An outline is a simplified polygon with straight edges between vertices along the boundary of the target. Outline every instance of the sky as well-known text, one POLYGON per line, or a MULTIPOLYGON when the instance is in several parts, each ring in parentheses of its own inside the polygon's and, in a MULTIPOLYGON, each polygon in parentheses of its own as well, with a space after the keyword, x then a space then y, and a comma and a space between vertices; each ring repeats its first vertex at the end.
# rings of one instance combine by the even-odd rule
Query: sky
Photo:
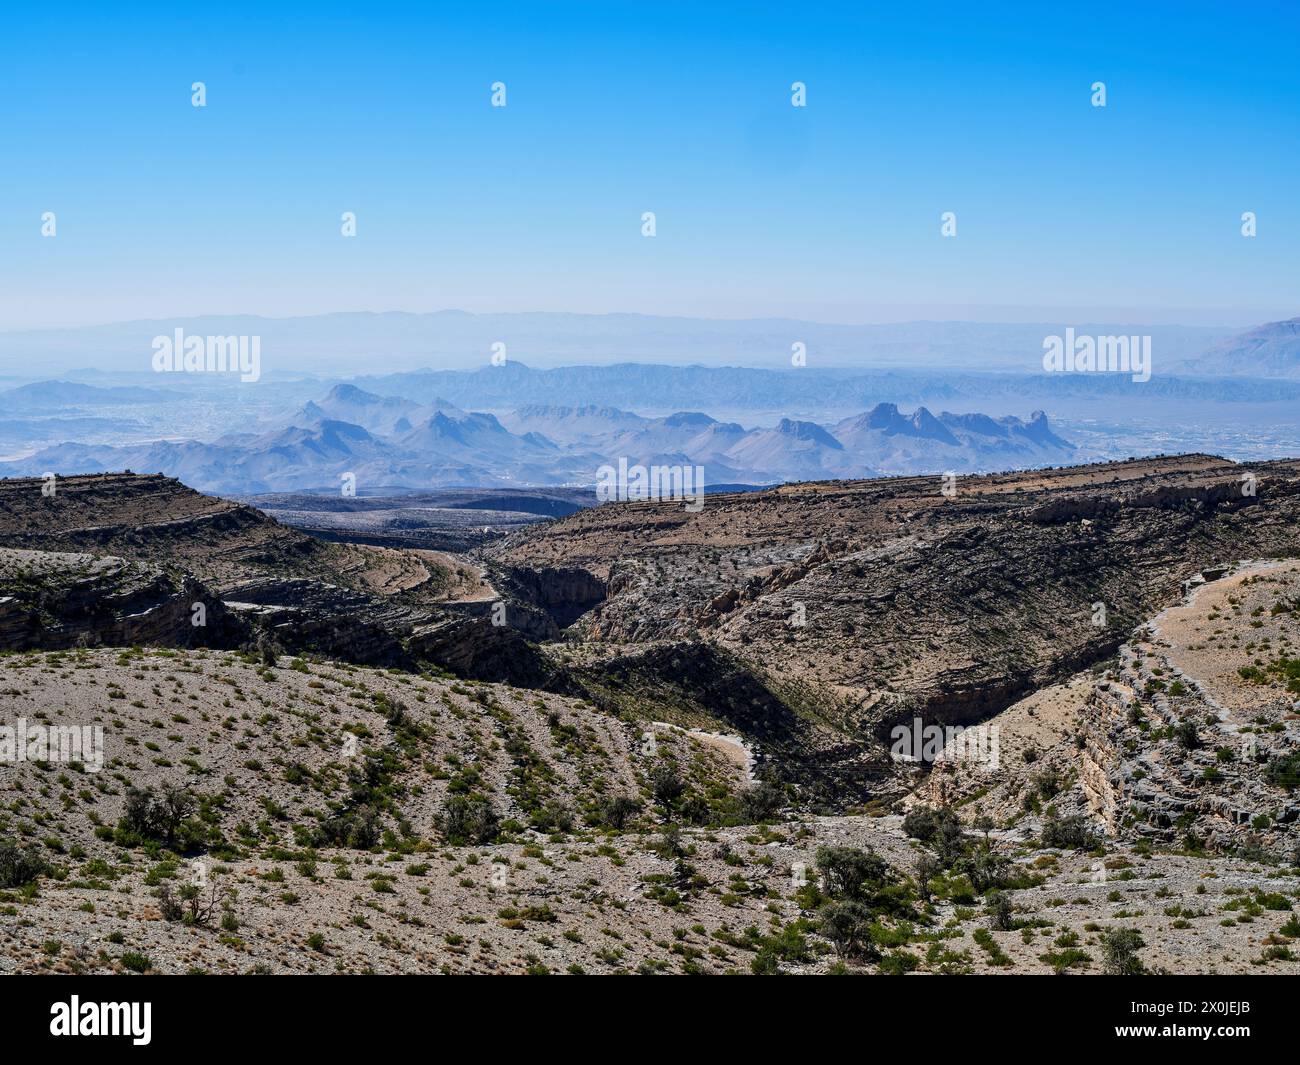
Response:
POLYGON ((921 319, 1154 321, 1238 325, 1299 314, 1300 6, 1268 3, 1086 4, 520 4, 131 5, 128 13, 60 3, 7 13, 0 54, 0 330, 209 314, 301 315, 350 310, 578 311, 865 322, 921 319), (1256 212, 1258 236, 1241 236, 1242 212, 1256 212), (340 235, 342 212, 356 213, 357 237, 340 235), (492 83, 506 84, 506 107, 491 107, 492 83), (945 211, 956 213, 957 236, 940 235, 945 211), (206 84, 206 107, 191 106, 193 82, 206 84), (791 106, 793 82, 806 84, 806 107, 791 106), (56 237, 41 236, 43 213, 55 213, 56 237), (1106 83, 1106 107, 1091 105, 1095 81, 1106 83), (656 236, 642 236, 643 212, 655 212, 656 236))

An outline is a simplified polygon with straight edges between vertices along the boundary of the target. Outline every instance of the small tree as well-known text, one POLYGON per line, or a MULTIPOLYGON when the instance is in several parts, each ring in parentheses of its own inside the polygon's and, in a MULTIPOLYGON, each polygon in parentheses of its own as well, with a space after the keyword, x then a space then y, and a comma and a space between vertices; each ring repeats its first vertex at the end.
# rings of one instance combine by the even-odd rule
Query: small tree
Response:
POLYGON ((1289 791, 1293 791, 1300 786, 1300 752, 1295 752, 1288 755, 1279 756, 1271 760, 1265 768, 1264 773, 1265 779, 1271 784, 1289 791))
POLYGON ((685 855, 687 851, 681 830, 678 825, 671 823, 664 825, 659 838, 650 843, 648 849, 664 858, 679 858, 685 855))
POLYGON ((167 783, 156 793, 153 788, 128 790, 118 827, 132 836, 164 844, 170 849, 176 849, 179 841, 184 847, 196 843, 199 837, 199 828, 187 824, 197 804, 194 794, 179 785, 167 783))
POLYGON ((671 809, 672 805, 684 792, 685 786, 675 763, 670 761, 661 761, 655 765, 651 771, 650 778, 652 793, 656 802, 666 810, 671 809))
POLYGON ((936 857, 928 853, 922 853, 916 858, 915 873, 919 895, 923 901, 928 902, 932 896, 930 889, 930 881, 942 873, 943 867, 936 857))
POLYGON ((1141 975, 1144 971, 1144 967, 1136 952, 1145 945, 1139 930, 1123 928, 1112 928, 1102 932, 1099 938, 1103 952, 1103 972, 1108 975, 1141 975))
POLYGON ((595 812, 595 820, 597 824, 616 830, 622 830, 630 820, 636 816, 641 810, 641 804, 636 800, 627 796, 618 796, 602 801, 595 812))
POLYGON ((784 789, 775 781, 764 779, 753 786, 741 792, 737 799, 737 809, 741 823, 752 824, 769 820, 777 814, 785 802, 784 789))
POLYGON ((447 841, 454 844, 470 844, 479 845, 491 842, 499 835, 499 820, 489 800, 482 795, 452 795, 445 803, 437 819, 437 827, 447 841))
POLYGON ((265 630, 261 630, 258 634, 256 643, 257 653, 263 665, 269 668, 277 666, 278 654, 275 640, 265 630))
POLYGON ((234 898, 234 891, 214 876, 207 886, 206 893, 198 884, 182 884, 177 894, 173 894, 170 885, 163 883, 158 893, 162 916, 169 921, 179 921, 192 926, 206 927, 210 925, 218 909, 234 898))
POLYGON ((1072 815, 1061 818, 1049 818, 1044 821, 1042 828, 1042 846, 1064 849, 1088 850, 1096 847, 1099 841, 1086 818, 1081 815, 1072 815))
POLYGON ((48 865, 34 847, 21 847, 11 839, 0 840, 0 889, 16 888, 27 884, 48 871, 48 865))
POLYGON ((1013 908, 1009 898, 1004 892, 995 892, 990 896, 988 908, 990 928, 997 931, 1008 931, 1014 929, 1013 908))
POLYGON ((866 901, 872 898, 878 888, 889 879, 889 867, 885 861, 870 850, 846 846, 825 846, 818 849, 815 861, 822 874, 827 893, 834 898, 859 901, 866 901))
POLYGON ((933 839, 939 829, 939 822, 935 810, 927 806, 918 805, 911 808, 904 816, 901 828, 908 837, 927 843, 933 839))
POLYGON ((936 811, 937 825, 933 843, 937 856, 946 868, 951 867, 966 853, 967 841, 959 817, 951 807, 943 807, 936 811))
POLYGON ((954 868, 966 874, 976 891, 983 892, 1001 885, 1005 876, 1009 861, 1007 857, 995 850, 989 842, 980 841, 969 853, 957 862, 954 868))
POLYGON ((819 911, 821 933, 833 944, 838 953, 843 957, 878 956, 870 934, 872 914, 869 908, 855 900, 827 903, 819 911))

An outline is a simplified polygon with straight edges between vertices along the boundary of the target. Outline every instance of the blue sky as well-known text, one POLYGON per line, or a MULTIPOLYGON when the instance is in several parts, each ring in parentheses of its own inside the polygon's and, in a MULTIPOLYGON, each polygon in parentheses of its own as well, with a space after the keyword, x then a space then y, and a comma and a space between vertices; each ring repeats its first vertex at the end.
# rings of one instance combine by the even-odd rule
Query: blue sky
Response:
POLYGON ((619 311, 728 317, 784 315, 847 322, 934 318, 1127 320, 1240 323, 1299 312, 1300 13, 1284 4, 1036 4, 493 4, 467 5, 133 5, 130 14, 69 5, 9 17, 0 52, 0 329, 211 313, 309 314, 340 310, 619 311), (339 236, 341 212, 357 212, 359 237, 339 236), (957 212, 958 237, 940 237, 940 212, 957 212), (489 107, 490 84, 507 83, 508 107, 489 107), (1241 237, 1239 216, 1257 212, 1259 237, 1241 237), (790 107, 790 84, 807 83, 808 107, 790 107), (58 237, 40 237, 42 212, 57 213, 58 237), (208 107, 190 106, 190 84, 206 82, 208 107), (641 212, 656 212, 658 236, 640 236, 641 212), (1108 107, 1090 106, 1090 85, 1106 82, 1108 107))

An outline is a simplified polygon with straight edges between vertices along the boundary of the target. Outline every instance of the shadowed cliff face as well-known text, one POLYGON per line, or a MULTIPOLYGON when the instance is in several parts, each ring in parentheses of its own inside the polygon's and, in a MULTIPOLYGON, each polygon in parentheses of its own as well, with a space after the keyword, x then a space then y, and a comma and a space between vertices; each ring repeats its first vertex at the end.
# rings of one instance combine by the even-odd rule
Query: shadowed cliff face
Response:
POLYGON ((413 668, 414 662, 403 643, 415 627, 441 616, 434 605, 449 581, 446 569, 427 554, 326 543, 273 521, 254 508, 198 493, 172 479, 154 475, 106 474, 57 478, 50 492, 41 479, 0 480, 0 545, 27 559, 0 572, 0 628, 9 647, 61 647, 82 644, 236 647, 261 641, 282 652, 317 654, 367 664, 413 668), (194 624, 193 607, 201 602, 205 611, 202 624, 194 624))
POLYGON ((218 592, 251 579, 293 578, 323 581, 366 594, 382 589, 388 597, 413 602, 433 602, 446 583, 446 574, 424 556, 321 541, 271 519, 252 507, 196 492, 176 480, 159 475, 111 474, 57 477, 52 492, 42 491, 46 484, 38 478, 0 480, 0 546, 49 551, 81 551, 176 568, 188 572, 218 592))
POLYGON ((498 587, 510 592, 515 599, 538 608, 551 618, 557 629, 567 627, 605 599, 607 592, 606 583, 582 567, 545 568, 509 567, 500 567, 494 574, 498 587))

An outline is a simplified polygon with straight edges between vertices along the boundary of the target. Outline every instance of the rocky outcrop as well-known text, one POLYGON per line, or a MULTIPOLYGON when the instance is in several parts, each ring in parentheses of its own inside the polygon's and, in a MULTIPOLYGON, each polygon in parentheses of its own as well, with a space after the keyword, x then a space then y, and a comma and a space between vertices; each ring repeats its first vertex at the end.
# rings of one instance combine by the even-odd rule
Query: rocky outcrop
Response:
POLYGON ((430 615, 370 597, 326 582, 301 579, 260 578, 238 584, 225 592, 226 605, 256 628, 266 633, 280 650, 293 653, 312 653, 370 665, 397 666, 410 665, 403 642, 417 624, 425 622, 430 615))
POLYGON ((607 584, 585 568, 544 566, 536 569, 513 566, 500 566, 490 569, 493 585, 517 602, 538 608, 552 619, 557 631, 568 626, 607 597, 607 584))
POLYGON ((34 648, 60 649, 81 646, 129 646, 133 645, 235 647, 248 636, 246 630, 209 589, 190 576, 110 556, 0 549, 0 649, 15 650, 34 648))
POLYGON ((557 669, 517 630, 507 625, 494 625, 489 617, 468 617, 450 619, 417 628, 407 640, 407 651, 415 662, 429 662, 457 676, 476 680, 504 682, 520 687, 545 688, 557 682, 557 669))
POLYGON ((956 479, 951 485, 938 476, 785 485, 765 492, 709 496, 700 513, 647 503, 598 507, 517 534, 487 552, 502 567, 552 572, 578 569, 604 577, 607 595, 580 614, 566 633, 612 667, 637 647, 707 640, 757 675, 807 683, 812 694, 798 711, 841 731, 844 743, 872 742, 914 713, 945 724, 976 724, 1040 687, 1056 683, 1115 654, 1136 625, 1178 597, 1187 579, 1237 558, 1300 554, 1300 463, 1282 462, 1243 466, 1210 456, 1196 455, 956 479))
POLYGON ((1202 847, 1216 853, 1268 853, 1289 860, 1297 848, 1292 826, 1300 816, 1300 800, 1266 779, 1264 768, 1273 757, 1295 750, 1296 738, 1290 699, 1279 699, 1271 709, 1256 715, 1256 721, 1277 725, 1243 730, 1220 718, 1219 711, 1194 682, 1181 684, 1174 695, 1160 679, 1171 674, 1151 645, 1138 641, 1121 649, 1119 666, 1097 682, 1080 721, 1080 785, 1090 808, 1112 836, 1128 835, 1167 847, 1202 847))

